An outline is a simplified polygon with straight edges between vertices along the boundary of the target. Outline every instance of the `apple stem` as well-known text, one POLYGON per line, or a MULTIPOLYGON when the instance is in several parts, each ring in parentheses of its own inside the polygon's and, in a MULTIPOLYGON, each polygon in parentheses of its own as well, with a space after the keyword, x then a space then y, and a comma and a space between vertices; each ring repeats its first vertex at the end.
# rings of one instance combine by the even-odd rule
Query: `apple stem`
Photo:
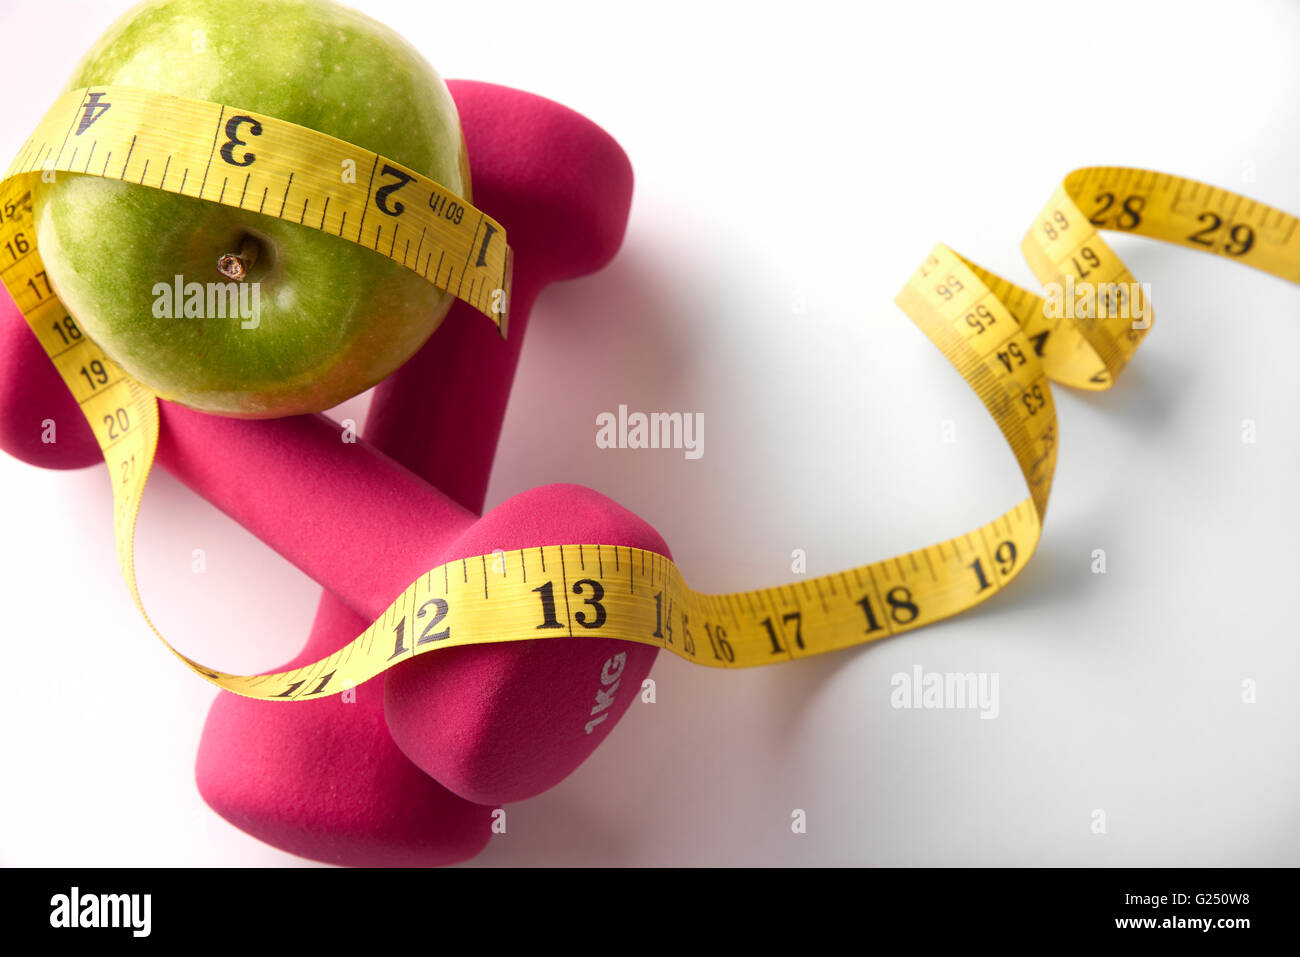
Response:
POLYGON ((249 236, 242 243, 239 253, 235 254, 229 253, 223 255, 218 259, 217 268, 220 274, 234 281, 242 281, 256 262, 259 250, 259 245, 255 237, 249 236))

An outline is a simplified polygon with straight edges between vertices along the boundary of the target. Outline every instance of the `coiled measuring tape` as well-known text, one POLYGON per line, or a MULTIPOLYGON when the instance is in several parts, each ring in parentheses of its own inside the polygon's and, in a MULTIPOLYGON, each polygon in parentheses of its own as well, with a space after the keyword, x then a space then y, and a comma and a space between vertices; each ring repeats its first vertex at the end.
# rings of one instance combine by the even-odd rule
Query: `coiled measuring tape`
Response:
POLYGON ((953 539, 883 561, 782 586, 728 594, 704 594, 689 588, 675 564, 652 551, 598 544, 550 546, 476 556, 437 566, 411 584, 365 632, 331 656, 292 670, 252 677, 206 668, 175 650, 149 621, 136 586, 133 529, 158 439, 158 399, 114 364, 76 325, 46 279, 34 240, 29 178, 47 170, 116 178, 241 207, 249 195, 279 199, 259 207, 265 213, 331 232, 401 262, 496 320, 505 335, 505 315, 488 311, 489 290, 508 290, 510 261, 504 229, 470 206, 460 223, 425 214, 424 204, 407 203, 411 217, 396 228, 422 229, 421 251, 462 266, 448 278, 427 272, 392 235, 386 251, 361 222, 380 184, 344 188, 333 173, 345 157, 373 156, 373 169, 393 169, 432 197, 447 192, 425 177, 324 134, 261 115, 195 100, 126 88, 106 87, 69 92, 51 108, 0 183, 0 276, 83 410, 104 453, 113 481, 118 559, 131 595, 155 634, 194 671, 224 690, 263 700, 309 700, 336 694, 418 654, 461 645, 574 637, 607 637, 654 645, 703 666, 749 667, 820 654, 919 628, 981 604, 1015 579, 1037 547, 1057 457, 1057 420, 1049 380, 1092 391, 1111 387, 1151 326, 1150 305, 1132 293, 1141 288, 1098 231, 1128 232, 1231 258, 1300 284, 1300 219, 1235 194, 1177 176, 1127 168, 1097 167, 1073 171, 1046 203, 1021 246, 1037 278, 1052 290, 1047 298, 1013 285, 939 244, 895 299, 975 390, 1007 439, 1028 486, 1029 497, 993 521, 953 539), (259 124, 258 171, 244 170, 237 197, 227 174, 212 175, 213 158, 231 115, 259 124))

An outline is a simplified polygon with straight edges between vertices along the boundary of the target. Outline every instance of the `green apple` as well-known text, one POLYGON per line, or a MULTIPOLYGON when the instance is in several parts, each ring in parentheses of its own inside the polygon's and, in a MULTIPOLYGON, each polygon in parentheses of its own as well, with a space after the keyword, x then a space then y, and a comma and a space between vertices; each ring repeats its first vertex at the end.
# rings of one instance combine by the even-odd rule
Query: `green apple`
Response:
MULTIPOLYGON (((411 356, 439 326, 453 298, 413 272, 369 249, 296 223, 113 179, 63 173, 34 189, 34 212, 40 253, 55 291, 87 334, 129 374, 165 398, 204 411, 242 417, 269 417, 324 410, 376 384, 411 356), (162 284, 228 282, 242 270, 242 283, 256 283, 257 317, 197 318, 158 305, 162 284)), ((154 0, 135 7, 114 23, 78 65, 66 88, 116 84, 182 95, 249 110, 313 128, 394 160, 471 200, 467 155, 455 105, 444 83, 427 61, 395 31, 349 8, 322 0, 154 0)))

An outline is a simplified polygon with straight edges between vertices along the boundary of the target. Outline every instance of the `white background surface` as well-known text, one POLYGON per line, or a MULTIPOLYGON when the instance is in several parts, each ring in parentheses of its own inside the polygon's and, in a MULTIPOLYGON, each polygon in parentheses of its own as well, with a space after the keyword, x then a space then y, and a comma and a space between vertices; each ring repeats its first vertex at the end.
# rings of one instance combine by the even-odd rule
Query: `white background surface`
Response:
MULTIPOLYGON (((443 73, 522 87, 568 104, 608 128, 632 157, 638 184, 626 246, 602 275, 552 288, 537 303, 487 503, 546 482, 577 481, 611 495, 655 525, 694 586, 719 591, 791 581, 790 551, 805 548, 811 575, 883 558, 969 530, 1025 496, 1012 457, 976 398, 891 299, 936 240, 1017 281, 1033 284, 1018 243, 1060 176, 1082 164, 1137 165, 1190 175, 1299 213, 1300 4, 1283 2, 825 4, 356 2, 401 30, 443 73), (596 449, 594 417, 622 402, 637 410, 704 412, 705 455, 596 449), (546 391, 557 372, 572 377, 568 392, 546 391), (957 442, 942 442, 942 421, 953 420, 957 442)), ((602 749, 552 792, 509 808, 509 828, 475 861, 481 864, 1296 864, 1300 856, 1296 505, 1300 289, 1222 260, 1136 240, 1120 248, 1154 296, 1157 325, 1113 391, 1088 397, 1056 389, 1062 448, 1042 546, 1012 588, 975 612, 899 639, 778 668, 724 674, 660 656, 656 705, 635 704, 602 749), (890 676, 919 664, 928 670, 998 672, 1002 714, 891 709, 890 676), (791 834, 791 809, 807 811, 808 834, 791 834), (1107 550, 1108 574, 1089 572, 1094 548, 1107 550), (1258 682, 1258 704, 1241 703, 1242 679, 1258 682), (1257 420, 1257 444, 1240 441, 1245 418, 1257 420), (1093 810, 1106 811, 1107 833, 1092 833, 1093 810)), ((177 665, 139 620, 115 566, 104 468, 49 473, 0 457, 0 668, 0 865, 304 864, 230 827, 202 804, 192 779, 195 750, 213 692, 177 665), (53 659, 61 666, 54 689, 29 680, 53 659)), ((144 500, 137 551, 143 594, 156 623, 187 653, 225 669, 266 669, 289 659, 305 641, 319 588, 160 470, 144 500), (202 547, 209 571, 191 574, 191 550, 202 547)), ((0 155, 12 156, 81 55, 126 3, 2 3, 0 155)))

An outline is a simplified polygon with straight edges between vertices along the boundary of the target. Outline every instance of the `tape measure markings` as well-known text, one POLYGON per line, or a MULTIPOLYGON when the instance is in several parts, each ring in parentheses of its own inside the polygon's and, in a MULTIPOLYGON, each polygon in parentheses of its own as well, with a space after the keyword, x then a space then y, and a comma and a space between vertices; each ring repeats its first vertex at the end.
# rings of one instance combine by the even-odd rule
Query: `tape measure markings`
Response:
MULTIPOLYGON (((970 533, 889 559, 787 585, 737 593, 701 594, 687 587, 675 563, 650 551, 598 543, 549 546, 457 559, 421 575, 355 640, 324 659, 284 672, 245 677, 209 669, 170 648, 188 666, 220 688, 265 700, 305 700, 335 694, 418 654, 459 645, 552 638, 611 637, 659 647, 699 664, 730 669, 793 660, 904 633, 961 612, 998 593, 1027 564, 1038 544, 1058 454, 1057 419, 1049 379, 1085 389, 1108 389, 1150 328, 1134 328, 1130 316, 1050 316, 1047 301, 939 245, 921 264, 895 299, 976 392, 1012 449, 1030 497, 970 533)), ((251 185, 262 210, 276 181, 246 172, 238 201, 227 201, 228 173, 212 196, 206 181, 224 131, 228 150, 251 150, 240 130, 275 131, 283 189, 271 214, 303 223, 313 200, 322 200, 319 228, 365 246, 368 205, 389 212, 374 183, 382 158, 374 155, 364 201, 349 203, 327 188, 331 158, 368 152, 268 117, 175 97, 109 86, 57 102, 9 169, 28 169, 0 184, 0 236, 14 261, 0 270, 2 278, 90 422, 113 476, 115 534, 124 578, 147 623, 133 568, 134 523, 156 448, 159 410, 154 396, 123 373, 82 333, 45 282, 38 252, 19 229, 31 215, 31 193, 20 194, 21 180, 39 166, 65 110, 93 125, 121 104, 134 104, 123 179, 139 144, 142 185, 164 189, 174 158, 185 164, 175 191, 242 208, 251 185), (196 188, 189 177, 199 132, 206 148, 205 176, 196 188), (164 156, 156 184, 148 180, 148 162, 164 156), (356 228, 344 235, 349 211, 356 228)), ((1098 167, 1071 172, 1043 208, 1021 246, 1039 282, 1132 283, 1132 274, 1100 236, 1099 227, 1135 233, 1234 258, 1294 282, 1300 280, 1295 218, 1252 201, 1240 215, 1242 197, 1180 178, 1119 167, 1098 167), (1091 193, 1092 216, 1080 204, 1091 193)), ((407 239, 400 262, 427 278, 436 251, 432 282, 461 290, 470 275, 464 298, 482 304, 494 276, 508 283, 512 260, 505 242, 486 270, 470 270, 475 249, 486 250, 498 226, 480 214, 472 230, 463 224, 471 207, 460 205, 459 242, 424 223, 411 263, 407 239)), ((124 108, 99 129, 118 149, 125 143, 124 108)), ((397 262, 397 222, 383 253, 381 221, 369 245, 397 262)))
MULTIPOLYGON (((485 313, 504 334, 508 320, 510 273, 505 230, 498 223, 439 184, 388 158, 324 134, 254 112, 167 94, 112 85, 71 91, 60 97, 43 118, 30 141, 41 143, 24 171, 20 156, 6 174, 54 171, 93 175, 87 167, 78 171, 62 159, 68 137, 96 129, 92 149, 102 141, 127 148, 118 179, 125 181, 133 157, 144 161, 137 184, 243 209, 251 185, 254 197, 262 186, 257 212, 337 234, 418 272, 417 263, 405 263, 406 247, 399 253, 396 245, 402 226, 461 258, 459 270, 452 262, 445 280, 436 274, 431 281, 485 313), (226 195, 231 173, 223 173, 219 186, 212 168, 219 161, 245 172, 239 198, 226 195), (342 178, 343 169, 363 167, 368 156, 372 168, 364 190, 342 178), (371 205, 393 222, 387 235, 382 221, 374 225, 372 238, 365 229, 371 205), (165 182, 173 161, 184 165, 180 182, 174 189, 165 182), (312 199, 321 200, 321 222, 305 222, 312 199), (349 212, 356 223, 356 237, 343 235, 349 212), (155 160, 162 171, 155 182, 148 179, 148 165, 155 160), (49 156, 61 130, 64 145, 50 163, 49 156), (196 188, 189 173, 201 166, 205 170, 196 188), (424 203, 411 198, 417 191, 428 196, 424 203)), ((99 174, 107 178, 111 149, 99 174)))

